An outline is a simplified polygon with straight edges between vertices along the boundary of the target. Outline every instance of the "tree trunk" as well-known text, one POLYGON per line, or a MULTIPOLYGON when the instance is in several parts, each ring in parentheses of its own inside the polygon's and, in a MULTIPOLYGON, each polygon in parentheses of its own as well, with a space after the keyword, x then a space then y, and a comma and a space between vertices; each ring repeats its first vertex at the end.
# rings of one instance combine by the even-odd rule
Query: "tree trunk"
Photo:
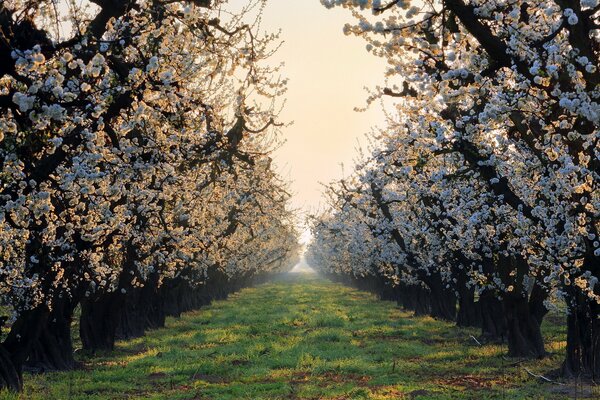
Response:
POLYGON ((541 320, 538 320, 533 314, 527 296, 520 293, 505 294, 503 302, 507 320, 508 334, 508 355, 514 357, 532 357, 541 358, 546 355, 543 339, 541 332, 541 320))
POLYGON ((0 389, 7 389, 19 392, 22 388, 22 375, 23 367, 31 351, 32 347, 38 340, 44 326, 47 322, 49 310, 44 304, 31 310, 24 311, 17 319, 11 327, 11 329, 4 341, 0 346, 0 389))
MULTIPOLYGON (((513 287, 512 291, 503 293, 503 304, 507 322, 508 355, 515 357, 532 357, 541 358, 546 355, 541 329, 541 324, 546 311, 543 303, 548 296, 547 291, 543 290, 535 280, 531 285, 525 286, 526 278, 529 273, 529 266, 526 260, 520 256, 516 257, 499 256, 497 267, 504 284, 513 287)), ((532 282, 532 277, 527 282, 532 282)))
POLYGON ((120 318, 125 297, 119 293, 108 293, 95 300, 86 299, 81 302, 80 333, 83 349, 88 351, 95 352, 101 350, 113 350, 116 337, 116 331, 120 318))
POLYGON ((475 288, 467 288, 466 284, 461 284, 459 280, 458 287, 459 296, 458 301, 459 306, 456 318, 457 326, 466 327, 482 327, 482 316, 480 303, 475 301, 475 288))
POLYGON ((485 290, 479 295, 478 305, 481 312, 481 336, 488 341, 504 341, 507 336, 507 322, 502 303, 494 292, 490 290, 485 290))
POLYGON ((164 282, 160 290, 164 301, 164 307, 165 315, 179 318, 182 312, 187 311, 184 303, 186 295, 190 298, 193 298, 195 294, 193 290, 188 287, 186 291, 186 282, 178 278, 164 282))
POLYGON ((425 288, 420 285, 415 285, 411 287, 413 290, 415 303, 414 304, 414 312, 415 316, 423 316, 431 314, 431 296, 429 291, 425 288))
POLYGON ((406 285, 405 285, 401 283, 394 287, 394 296, 396 300, 398 306, 403 307, 403 308, 408 310, 406 297, 407 297, 406 289, 406 285))
MULTIPOLYGON (((455 285, 458 296, 458 310, 456 318, 457 326, 466 327, 481 327, 482 321, 481 308, 479 303, 475 301, 475 287, 469 287, 468 283, 469 279, 464 268, 455 267, 453 273, 457 280, 455 285)), ((462 254, 458 254, 465 265, 468 261, 462 254)))
POLYGON ((429 315, 431 311, 430 293, 427 289, 420 285, 411 285, 401 284, 398 289, 399 292, 398 296, 400 305, 405 309, 409 311, 413 311, 415 316, 420 316, 429 315))
POLYGON ((165 300, 159 284, 159 279, 158 275, 153 277, 151 284, 147 285, 142 288, 142 294, 140 298, 141 304, 140 310, 141 308, 143 310, 145 317, 145 323, 144 330, 164 328, 166 320, 165 304, 165 300))
POLYGON ((196 290, 195 303, 193 309, 197 309, 203 306, 207 306, 211 304, 212 300, 208 292, 206 285, 204 285, 197 289, 196 290))
POLYGON ((166 316, 163 297, 159 286, 159 275, 153 272, 147 279, 142 288, 137 288, 131 291, 130 295, 124 305, 120 317, 119 323, 117 326, 116 337, 123 340, 135 338, 143 336, 148 329, 155 329, 164 327, 166 316))
POLYGON ((25 364, 26 369, 33 372, 43 372, 59 370, 69 370, 75 368, 75 361, 73 355, 73 349, 71 333, 71 327, 74 309, 78 302, 67 299, 61 299, 54 302, 52 311, 46 321, 41 327, 41 331, 39 337, 32 345, 28 359, 25 364))
POLYGON ((449 321, 456 321, 456 309, 457 299, 454 291, 446 287, 441 277, 437 272, 426 278, 425 281, 430 290, 431 306, 431 310, 430 314, 432 317, 449 321))
POLYGON ((147 327, 148 304, 141 300, 140 290, 136 288, 135 292, 124 305, 117 324, 116 334, 116 338, 120 340, 126 340, 140 337, 144 335, 147 327))
MULTIPOLYGON (((498 294, 495 290, 483 289, 480 294, 478 302, 481 313, 481 335, 484 340, 491 341, 498 341, 503 342, 507 336, 507 321, 503 306, 498 294)), ((484 258, 481 263, 484 274, 491 276, 497 272, 496 264, 493 258, 484 258)))
POLYGON ((13 362, 10 354, 5 347, 4 344, 0 344, 0 390, 7 389, 11 391, 22 391, 22 376, 21 367, 13 362))
POLYGON ((384 281, 383 278, 379 278, 380 282, 379 286, 380 286, 379 292, 380 294, 380 299, 384 301, 395 301, 396 299, 396 294, 392 285, 384 281))
POLYGON ((416 295, 416 289, 412 285, 408 285, 404 283, 401 283, 395 288, 398 305, 408 311, 415 311, 417 302, 416 295))
POLYGON ((224 273, 220 270, 218 266, 213 267, 208 270, 207 284, 207 289, 211 299, 218 300, 223 300, 227 299, 228 295, 229 277, 224 273))
POLYGON ((561 368, 561 375, 567 378, 578 378, 580 377, 596 381, 600 375, 600 307, 595 301, 590 299, 575 289, 569 287, 568 291, 569 295, 569 314, 567 320, 567 340, 566 355, 561 368))

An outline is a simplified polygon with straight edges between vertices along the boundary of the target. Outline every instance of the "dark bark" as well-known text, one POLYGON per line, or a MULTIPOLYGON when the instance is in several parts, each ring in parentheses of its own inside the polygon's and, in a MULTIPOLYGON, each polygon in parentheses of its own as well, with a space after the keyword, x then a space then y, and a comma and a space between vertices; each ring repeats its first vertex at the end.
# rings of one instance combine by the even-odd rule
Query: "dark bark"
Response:
POLYGON ((77 302, 69 299, 60 299, 55 302, 48 318, 41 328, 40 334, 37 340, 32 344, 30 353, 25 365, 26 369, 33 372, 41 372, 61 370, 69 370, 74 368, 76 364, 73 355, 73 349, 71 333, 71 326, 74 312, 77 302))
POLYGON ((482 313, 480 303, 475 301, 475 288, 467 288, 466 284, 461 284, 460 281, 457 287, 459 293, 458 300, 458 310, 456 318, 457 326, 466 327, 482 327, 482 313))
POLYGON ((49 310, 44 304, 31 310, 25 311, 19 316, 12 326, 8 335, 0 346, 0 389, 7 389, 17 391, 22 390, 22 377, 23 367, 28 358, 32 348, 40 336, 43 328, 47 322, 49 314, 49 310))
POLYGON ((101 350, 113 350, 116 337, 116 331, 123 303, 125 299, 124 296, 118 293, 108 293, 95 300, 86 299, 81 302, 80 335, 82 342, 83 350, 94 352, 101 350))
POLYGON ((484 339, 488 341, 504 341, 507 336, 507 322, 502 303, 494 292, 490 290, 484 290, 479 297, 478 303, 481 313, 481 334, 484 339))
MULTIPOLYGON (((494 290, 488 289, 483 289, 480 294, 478 302, 481 313, 481 335, 484 340, 489 341, 497 341, 504 342, 507 336, 507 321, 503 306, 498 293, 494 290)), ((490 276, 496 273, 496 264, 492 258, 484 258, 481 263, 483 269, 483 273, 490 276)))
POLYGON ((430 314, 432 317, 449 321, 455 321, 457 312, 456 308, 457 300, 455 293, 451 288, 447 288, 441 277, 438 273, 433 273, 424 280, 430 290, 430 295, 431 309, 430 314))
POLYGON ((393 286, 389 283, 385 282, 383 278, 378 278, 379 284, 379 296, 381 300, 388 301, 396 301, 396 293, 393 286))
POLYGON ((227 288, 230 284, 228 276, 218 267, 216 266, 209 269, 208 273, 207 284, 207 291, 211 299, 218 300, 226 300, 229 294, 227 288))
MULTIPOLYGON (((169 280, 163 283, 161 290, 164 301, 164 307, 165 315, 176 317, 180 317, 181 313, 187 311, 185 303, 186 282, 178 278, 173 280, 169 280)), ((188 288, 187 293, 189 298, 195 295, 194 291, 188 288)))
POLYGON ((17 364, 14 363, 9 352, 5 347, 4 344, 0 344, 0 389, 7 389, 11 391, 20 391, 22 388, 22 376, 21 367, 17 364))
POLYGON ((207 285, 193 286, 184 278, 177 278, 172 280, 168 280, 164 282, 160 289, 163 300, 165 316, 170 316, 179 317, 181 313, 198 309, 211 303, 211 298, 207 290, 207 285))
POLYGON ((541 321, 536 318, 533 313, 526 295, 517 293, 513 294, 505 294, 503 301, 504 308, 507 320, 508 355, 514 357, 533 357, 540 358, 546 355, 543 339, 541 332, 541 321))
POLYGON ((460 252, 454 252, 455 264, 452 273, 456 280, 454 287, 458 296, 458 309, 456 318, 457 326, 466 327, 482 327, 482 319, 481 306, 479 302, 475 301, 475 287, 471 287, 469 283, 470 279, 467 272, 467 266, 470 265, 470 260, 460 252))
POLYGON ((116 338, 116 331, 118 327, 125 302, 129 300, 129 296, 133 293, 133 288, 131 283, 136 271, 135 262, 135 258, 136 250, 130 241, 127 245, 125 261, 123 264, 123 269, 120 274, 116 292, 102 292, 98 293, 93 297, 83 299, 81 303, 80 332, 83 349, 93 353, 97 351, 109 351, 113 349, 116 338))
POLYGON ((561 368, 561 375, 567 378, 583 378, 595 381, 600 377, 600 308, 597 303, 573 288, 568 289, 569 299, 568 305, 569 309, 569 314, 567 320, 567 340, 566 355, 561 368))
POLYGON ((416 316, 420 316, 429 315, 431 311, 431 301, 429 291, 421 285, 403 285, 401 300, 401 304, 406 310, 413 311, 416 316))
POLYGON ((151 274, 142 288, 137 288, 130 291, 128 298, 123 307, 117 327, 116 336, 119 339, 130 339, 143 336, 148 329, 156 329, 164 326, 166 315, 164 309, 164 303, 158 285, 159 278, 157 274, 151 274))
POLYGON ((500 257, 497 267, 507 285, 513 285, 514 289, 510 292, 503 293, 503 302, 507 323, 507 334, 509 355, 517 357, 535 357, 540 358, 546 355, 541 329, 542 320, 547 312, 544 303, 549 294, 536 281, 529 287, 524 286, 525 279, 529 272, 529 266, 526 260, 520 257, 500 257))
POLYGON ((405 306, 406 301, 405 296, 406 298, 406 285, 400 283, 393 288, 394 292, 394 297, 397 303, 397 305, 406 309, 407 309, 406 304, 405 306))
POLYGON ((403 283, 399 283, 395 288, 397 303, 398 305, 406 310, 411 311, 415 311, 415 300, 412 292, 410 286, 403 283))

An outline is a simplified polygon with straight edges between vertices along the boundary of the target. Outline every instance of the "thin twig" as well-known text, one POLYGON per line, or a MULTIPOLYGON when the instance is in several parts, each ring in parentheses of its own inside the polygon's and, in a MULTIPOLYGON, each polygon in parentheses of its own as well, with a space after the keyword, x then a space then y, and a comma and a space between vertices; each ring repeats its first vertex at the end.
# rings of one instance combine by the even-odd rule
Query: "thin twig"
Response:
POLYGON ((472 335, 469 336, 478 344, 476 345, 483 346, 481 342, 476 338, 472 335))
POLYGON ((552 380, 542 375, 535 374, 525 367, 522 368, 530 375, 536 378, 544 380, 544 381, 558 385, 565 385, 565 384, 558 382, 552 380))

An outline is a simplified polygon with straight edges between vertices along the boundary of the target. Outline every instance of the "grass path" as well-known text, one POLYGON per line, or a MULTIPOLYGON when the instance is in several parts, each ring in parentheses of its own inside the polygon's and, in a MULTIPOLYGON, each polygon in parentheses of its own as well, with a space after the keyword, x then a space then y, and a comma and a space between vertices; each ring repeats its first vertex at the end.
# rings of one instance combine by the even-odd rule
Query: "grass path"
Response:
POLYGON ((524 371, 523 365, 538 373, 558 366, 561 357, 559 349, 564 345, 561 331, 548 343, 548 350, 558 353, 542 361, 533 361, 511 366, 501 356, 506 349, 493 345, 477 346, 469 335, 478 332, 427 318, 415 318, 397 308, 393 303, 379 301, 369 294, 341 286, 310 275, 291 275, 287 279, 244 290, 210 306, 177 319, 169 319, 166 328, 150 332, 143 338, 119 343, 116 351, 107 355, 83 360, 84 368, 76 371, 26 377, 26 391, 18 397, 4 396, 13 399, 219 399, 435 399, 536 398, 555 399, 566 398, 559 386, 538 383, 524 371))

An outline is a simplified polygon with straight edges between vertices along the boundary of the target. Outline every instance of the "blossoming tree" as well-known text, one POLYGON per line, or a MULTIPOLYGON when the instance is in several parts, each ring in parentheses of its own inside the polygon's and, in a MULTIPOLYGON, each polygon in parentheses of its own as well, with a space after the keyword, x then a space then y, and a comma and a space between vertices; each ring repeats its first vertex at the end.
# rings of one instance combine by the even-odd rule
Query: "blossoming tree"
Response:
MULTIPOLYGON (((480 255, 492 254, 491 261, 502 260, 504 274, 513 280, 513 284, 499 276, 498 288, 519 304, 519 315, 528 315, 538 323, 543 312, 530 302, 534 290, 554 290, 565 299, 569 310, 567 352, 563 370, 565 376, 596 375, 600 372, 599 307, 600 241, 598 236, 600 152, 598 89, 598 23, 600 7, 596 0, 567 1, 555 0, 515 1, 444 0, 433 2, 393 1, 323 0, 326 7, 342 6, 351 9, 358 22, 346 26, 346 32, 366 38, 368 50, 389 60, 388 85, 373 95, 397 97, 399 115, 413 115, 422 125, 400 134, 435 137, 430 151, 452 153, 458 158, 456 167, 468 169, 477 181, 472 187, 486 200, 472 198, 481 208, 471 208, 472 218, 457 221, 461 233, 488 231, 485 240, 475 234, 462 237, 467 249, 478 249, 478 241, 491 249, 479 248, 480 255), (423 103, 430 114, 418 116, 423 103)), ((452 210, 446 202, 458 203, 470 196, 463 191, 442 195, 444 209, 452 210)), ((512 329, 518 321, 530 331, 534 325, 519 317, 507 328, 512 329)), ((449 173, 440 173, 440 181, 450 181, 449 173)), ((536 348, 532 341, 527 347, 536 348)))
POLYGON ((276 116, 276 100, 285 90, 285 81, 266 63, 277 43, 277 35, 259 35, 255 11, 263 1, 255 1, 236 14, 226 13, 227 1, 135 1, 93 0, 78 3, 49 1, 30 2, 17 0, 0 3, 0 200, 0 303, 10 311, 9 330, 0 347, 0 386, 19 390, 23 365, 41 370, 73 367, 70 331, 75 306, 82 305, 81 336, 86 349, 111 348, 116 335, 132 336, 164 323, 165 313, 177 314, 246 283, 253 277, 287 268, 298 249, 284 184, 274 175, 269 156, 276 116), (182 301, 187 295, 204 300, 182 301))

